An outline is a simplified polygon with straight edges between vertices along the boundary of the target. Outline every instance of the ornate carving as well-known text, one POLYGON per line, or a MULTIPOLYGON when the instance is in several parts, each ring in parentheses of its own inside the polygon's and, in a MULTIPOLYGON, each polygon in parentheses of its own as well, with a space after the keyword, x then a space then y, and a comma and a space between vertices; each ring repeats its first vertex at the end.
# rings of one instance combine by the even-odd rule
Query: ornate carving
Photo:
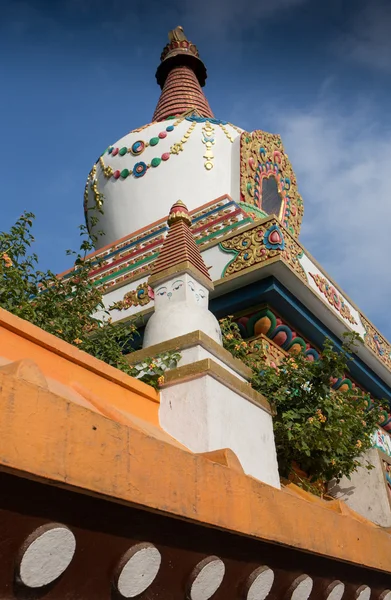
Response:
POLYGON ((255 265, 263 262, 280 254, 280 250, 276 249, 267 249, 264 245, 264 238, 267 228, 263 225, 248 230, 220 243, 220 248, 226 252, 233 252, 235 256, 224 270, 223 277, 229 276, 255 265))
POLYGON ((306 275, 299 261, 302 251, 299 245, 287 232, 283 232, 276 220, 271 220, 261 225, 258 225, 220 243, 220 248, 226 252, 233 252, 235 256, 225 269, 223 277, 226 277, 257 264, 259 264, 274 257, 279 256, 302 278, 306 281, 306 275))
MULTIPOLYGON (((264 357, 269 366, 278 367, 284 356, 297 354, 303 352, 307 360, 311 361, 318 360, 320 356, 320 352, 298 332, 285 322, 267 306, 253 313, 251 312, 237 319, 237 324, 243 339, 247 340, 254 354, 264 357)), ((391 439, 384 431, 391 433, 391 413, 385 408, 382 413, 379 425, 382 429, 373 435, 373 445, 381 449, 391 456, 391 439)), ((331 385, 333 390, 340 391, 350 388, 367 397, 368 407, 372 402, 371 396, 348 375, 332 378, 331 385)))
POLYGON ((88 204, 89 190, 91 190, 93 194, 95 205, 99 210, 103 204, 103 195, 99 192, 97 184, 97 173, 96 164, 94 164, 87 178, 87 179, 84 191, 84 211, 86 215, 88 208, 88 204))
POLYGON ((326 279, 318 274, 308 273, 313 279, 316 285, 322 294, 326 297, 328 301, 341 315, 344 318, 354 325, 358 324, 352 315, 348 306, 341 295, 337 291, 326 279))
POLYGON ((127 309, 133 306, 144 306, 151 302, 152 297, 152 293, 150 293, 147 282, 145 282, 137 286, 136 290, 133 290, 125 294, 122 301, 115 303, 111 308, 119 310, 127 309))
POLYGON ((301 277, 304 281, 309 282, 305 271, 299 259, 303 256, 303 251, 295 240, 287 235, 285 247, 281 255, 284 261, 289 264, 293 271, 301 277))
POLYGON ((364 344, 368 347, 374 352, 381 362, 391 369, 391 347, 389 343, 383 338, 369 321, 360 313, 361 320, 366 331, 366 333, 364 336, 364 344))
POLYGON ((263 334, 262 334, 253 340, 249 343, 250 347, 254 352, 264 357, 265 361, 268 366, 276 367, 280 365, 283 359, 287 353, 272 342, 263 334))
POLYGON ((251 133, 245 132, 241 133, 240 182, 241 200, 262 209, 262 182, 264 178, 274 176, 277 182, 278 190, 282 200, 282 208, 279 217, 283 224, 295 238, 299 235, 303 212, 303 201, 298 192, 296 178, 289 160, 284 151, 280 136, 260 131, 255 131, 251 133))

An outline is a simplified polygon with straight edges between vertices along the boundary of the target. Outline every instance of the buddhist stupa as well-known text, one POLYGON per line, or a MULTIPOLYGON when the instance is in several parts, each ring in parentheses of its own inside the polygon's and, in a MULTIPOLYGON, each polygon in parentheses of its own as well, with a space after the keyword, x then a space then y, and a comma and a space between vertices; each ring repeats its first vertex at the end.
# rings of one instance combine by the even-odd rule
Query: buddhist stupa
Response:
POLYGON ((0 308, 0 599, 4 600, 125 600, 391 600, 391 345, 298 241, 303 210, 295 176, 279 136, 259 130, 248 132, 227 122, 203 95, 207 72, 195 45, 188 40, 181 26, 171 31, 155 77, 162 91, 151 121, 109 146, 91 170, 84 193, 88 224, 94 211, 106 236, 98 239, 90 281, 102 291, 104 303, 115 323, 132 320, 139 332, 137 349, 125 358, 141 372, 166 366, 156 389, 0 308), (280 476, 278 447, 273 409, 268 400, 251 386, 254 371, 222 346, 218 319, 231 314, 243 339, 234 338, 277 369, 282 359, 301 352, 308 361, 318 360, 326 337, 338 348, 345 332, 356 332, 362 337, 349 372, 330 381, 333 390, 355 387, 355 393, 384 399, 384 413, 372 440, 372 448, 361 458, 373 464, 373 470, 357 469, 350 478, 328 483, 327 492, 322 498, 280 476), (170 352, 179 354, 177 362, 167 357, 170 352))
MULTIPOLYGON (((95 204, 101 205, 104 198, 103 214, 95 214, 99 220, 93 231, 101 230, 105 234, 97 238, 98 249, 167 216, 174 199, 180 198, 190 211, 225 194, 229 194, 232 200, 249 202, 247 196, 258 193, 247 186, 243 194, 240 189, 241 169, 240 150, 242 129, 212 112, 203 90, 207 76, 206 68, 200 57, 196 46, 187 39, 182 29, 178 28, 169 33, 169 41, 162 53, 156 76, 161 92, 151 123, 143 125, 110 144, 94 166, 88 178, 85 196, 85 206, 90 224, 95 204)), ((263 193, 263 212, 280 214, 283 219, 288 215, 286 206, 282 215, 282 198, 278 192, 278 186, 286 187, 286 181, 279 181, 277 185, 271 179, 263 193)), ((301 204, 291 198, 289 210, 299 212, 301 204)), ((280 148, 277 141, 273 156, 273 162, 279 162, 280 148)), ((252 199, 250 204, 258 205, 252 199)))

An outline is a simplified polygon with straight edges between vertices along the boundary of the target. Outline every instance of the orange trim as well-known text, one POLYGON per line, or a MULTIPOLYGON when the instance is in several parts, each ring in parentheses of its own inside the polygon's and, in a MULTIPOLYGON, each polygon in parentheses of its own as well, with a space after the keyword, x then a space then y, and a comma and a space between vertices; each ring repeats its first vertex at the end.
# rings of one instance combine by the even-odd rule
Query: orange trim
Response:
MULTIPOLYGON (((353 513, 338 511, 338 507, 321 500, 311 501, 303 494, 299 495, 288 489, 278 490, 243 474, 233 460, 224 460, 217 454, 195 455, 161 439, 150 429, 147 433, 131 421, 117 420, 115 414, 104 416, 31 383, 5 373, 0 368, 0 469, 13 473, 129 505, 134 505, 243 535, 387 572, 391 572, 391 536, 384 530, 357 519, 353 513)), ((112 390, 106 398, 111 401, 112 390)))
POLYGON ((17 317, 0 308, 0 340, 1 356, 8 361, 15 361, 27 358, 32 358, 44 375, 72 388, 75 381, 93 394, 110 398, 110 402, 119 409, 125 409, 142 418, 158 425, 159 394, 151 387, 135 379, 80 350, 24 320, 17 317))
POLYGON ((230 450, 196 455, 183 448, 159 428, 157 395, 153 389, 123 374, 5 311, 0 309, 0 346, 2 354, 13 364, 0 357, 0 470, 126 504, 133 505, 251 537, 382 571, 391 572, 391 537, 387 530, 375 526, 353 512, 340 502, 327 502, 297 489, 294 485, 278 490, 242 473, 240 466, 230 450))

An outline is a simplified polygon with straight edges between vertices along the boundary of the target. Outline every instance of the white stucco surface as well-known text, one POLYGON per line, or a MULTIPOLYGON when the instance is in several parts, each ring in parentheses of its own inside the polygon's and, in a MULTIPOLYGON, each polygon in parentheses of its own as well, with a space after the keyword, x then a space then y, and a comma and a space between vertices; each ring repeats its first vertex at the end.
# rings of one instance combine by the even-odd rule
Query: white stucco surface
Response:
POLYGON ((371 594, 371 588, 370 588, 367 586, 362 586, 362 587, 356 597, 357 599, 358 600, 370 600, 371 594))
POLYGON ((222 366, 230 373, 236 376, 239 380, 245 381, 245 379, 236 371, 229 366, 222 360, 201 346, 197 345, 192 347, 184 349, 180 351, 181 358, 178 363, 178 367, 189 364, 208 358, 213 359, 213 361, 222 366))
POLYGON ((38 588, 47 585, 55 580, 66 570, 73 558, 76 547, 76 541, 72 532, 66 527, 57 526, 44 531, 29 543, 21 559, 19 567, 19 575, 22 582, 27 586, 31 588, 38 588))
POLYGON ((221 330, 216 317, 208 310, 209 291, 194 278, 185 272, 177 275, 173 278, 155 286, 154 291, 155 311, 146 325, 143 344, 144 348, 157 344, 194 331, 200 330, 217 342, 222 345, 221 330))
POLYGON ((129 558, 125 563, 118 577, 117 587, 120 594, 126 598, 132 598, 144 592, 151 584, 154 580, 160 568, 161 560, 160 552, 153 545, 145 545, 145 547, 135 547, 131 550, 129 558))
POLYGON ((327 600, 342 600, 343 595, 345 590, 345 585, 341 582, 337 581, 339 582, 335 582, 328 587, 325 598, 327 600))
POLYGON ((230 448, 237 456, 245 472, 270 485, 280 489, 278 469, 272 422, 272 418, 265 410, 242 397, 208 374, 196 379, 179 383, 162 389, 159 413, 160 424, 164 430, 192 451, 196 453, 212 451, 223 448, 230 448))
POLYGON ((212 281, 216 281, 222 278, 225 269, 230 261, 235 257, 235 253, 229 253, 222 251, 218 244, 202 252, 201 250, 202 257, 205 263, 208 268, 210 267, 209 272, 212 281))
POLYGON ((260 567, 250 576, 252 580, 247 592, 246 596, 246 600, 265 600, 267 597, 273 585, 274 581, 274 572, 270 568, 266 567, 260 567))
MULTIPOLYGON (((204 123, 197 123, 178 154, 172 154, 167 161, 162 161, 159 166, 149 168, 143 176, 138 178, 130 175, 125 179, 105 178, 101 166, 97 164, 97 181, 98 191, 104 196, 103 215, 99 215, 99 223, 94 229, 104 231, 104 236, 99 236, 96 247, 100 248, 121 238, 166 216, 173 203, 179 199, 183 201, 190 211, 227 193, 235 200, 239 200, 239 132, 228 124, 225 126, 234 143, 230 141, 220 126, 213 124, 213 168, 208 171, 205 167, 205 145, 203 141, 203 131, 204 123)), ((141 161, 149 165, 152 159, 170 151, 173 145, 182 140, 193 123, 185 119, 154 146, 149 146, 137 157, 128 152, 123 156, 105 153, 103 157, 104 165, 120 171, 126 168, 132 170, 135 164, 141 161)), ((158 123, 153 123, 139 132, 132 132, 110 145, 120 149, 124 147, 129 148, 138 140, 148 142, 176 121, 168 120, 158 123)), ((94 207, 94 194, 90 189, 88 195, 88 207, 94 207)))
POLYGON ((306 254, 304 254, 299 260, 307 276, 307 282, 310 287, 344 322, 348 327, 356 332, 363 337, 365 336, 366 332, 358 312, 339 291, 335 288, 337 294, 341 296, 348 307, 352 316, 355 320, 357 324, 352 324, 349 320, 342 316, 340 311, 328 301, 326 297, 318 287, 315 281, 311 275, 316 275, 326 279, 330 287, 335 287, 327 278, 323 272, 314 264, 306 254))
POLYGON ((378 449, 372 449, 360 458, 363 464, 369 463, 375 467, 369 471, 364 467, 360 467, 350 475, 350 480, 344 476, 339 483, 332 482, 329 487, 329 492, 333 497, 343 500, 351 508, 366 518, 383 527, 391 527, 391 516, 390 503, 384 477, 383 468, 378 449))
POLYGON ((308 600, 312 590, 313 586, 313 580, 307 576, 306 578, 299 582, 297 586, 290 597, 290 600, 308 600))
POLYGON ((206 559, 199 564, 195 569, 197 573, 190 587, 189 595, 191 600, 209 600, 221 585, 225 572, 225 565, 219 558, 215 557, 215 558, 206 559))

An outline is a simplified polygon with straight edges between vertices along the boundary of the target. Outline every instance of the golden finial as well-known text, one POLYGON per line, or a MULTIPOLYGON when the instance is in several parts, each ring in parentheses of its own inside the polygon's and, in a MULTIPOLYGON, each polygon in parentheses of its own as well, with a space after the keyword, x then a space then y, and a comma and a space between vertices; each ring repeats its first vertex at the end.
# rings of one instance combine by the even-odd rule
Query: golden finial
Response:
POLYGON ((184 33, 183 28, 182 26, 178 26, 173 30, 171 30, 168 34, 169 41, 170 43, 174 41, 187 41, 187 37, 184 33))
POLYGON ((167 221, 168 226, 171 227, 175 223, 179 221, 184 221, 190 228, 192 223, 190 217, 189 212, 185 204, 181 200, 177 200, 171 208, 167 221))

